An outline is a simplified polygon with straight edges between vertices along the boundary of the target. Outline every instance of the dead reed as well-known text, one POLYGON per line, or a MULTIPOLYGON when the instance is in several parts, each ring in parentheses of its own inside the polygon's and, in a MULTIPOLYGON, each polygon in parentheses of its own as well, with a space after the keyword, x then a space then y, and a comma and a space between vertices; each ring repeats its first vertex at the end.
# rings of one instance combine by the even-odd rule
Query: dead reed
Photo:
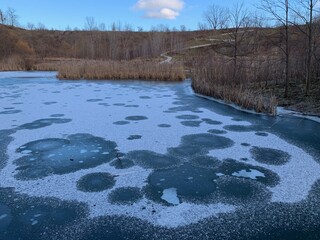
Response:
POLYGON ((19 56, 14 55, 4 60, 0 61, 0 71, 17 71, 26 70, 26 67, 25 60, 19 56))
MULTIPOLYGON (((57 65, 56 68, 58 71, 58 78, 61 79, 74 80, 78 79, 95 80, 120 80, 124 79, 133 80, 147 80, 170 81, 181 81, 185 79, 185 75, 183 66, 177 63, 167 64, 159 64, 159 62, 151 61, 133 60, 135 61, 97 61, 92 60, 88 61, 84 61, 70 62, 57 65)), ((48 67, 54 68, 54 65, 48 65, 48 67)))

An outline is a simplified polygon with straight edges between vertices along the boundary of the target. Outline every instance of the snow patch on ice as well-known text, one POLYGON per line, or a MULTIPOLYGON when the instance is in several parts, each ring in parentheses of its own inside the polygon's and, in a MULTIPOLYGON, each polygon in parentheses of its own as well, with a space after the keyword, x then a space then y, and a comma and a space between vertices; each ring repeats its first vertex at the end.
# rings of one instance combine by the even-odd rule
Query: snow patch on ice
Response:
POLYGON ((162 193, 161 199, 162 199, 169 203, 170 204, 176 205, 180 204, 180 201, 177 194, 177 189, 175 188, 171 188, 163 190, 163 195, 162 193))

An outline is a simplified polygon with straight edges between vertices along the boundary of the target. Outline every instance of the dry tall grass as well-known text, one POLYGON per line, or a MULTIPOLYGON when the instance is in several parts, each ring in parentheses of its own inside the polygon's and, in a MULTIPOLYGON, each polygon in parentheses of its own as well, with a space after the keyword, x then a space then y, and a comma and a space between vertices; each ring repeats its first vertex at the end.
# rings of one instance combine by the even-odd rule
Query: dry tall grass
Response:
POLYGON ((94 80, 147 80, 170 81, 181 81, 185 79, 184 66, 178 63, 162 64, 156 61, 145 61, 141 60, 127 61, 107 61, 85 60, 71 60, 67 61, 52 61, 36 64, 33 68, 33 70, 49 71, 58 71, 58 79, 75 80, 79 79, 94 80))
POLYGON ((148 62, 139 60, 133 61, 87 61, 71 62, 67 64, 63 64, 58 67, 58 78, 71 80, 80 79, 94 80, 111 79, 118 80, 122 79, 143 80, 175 81, 181 81, 185 79, 185 75, 184 70, 182 64, 175 63, 169 64, 160 64, 159 62, 151 61, 148 62))
POLYGON ((26 64, 24 59, 19 56, 14 55, 4 60, 0 61, 0 71, 18 71, 25 70, 26 68, 26 64))
MULTIPOLYGON (((233 65, 229 58, 222 58, 218 59, 213 60, 204 59, 194 64, 194 69, 192 86, 195 92, 208 96, 211 96, 225 101, 229 103, 233 103, 243 108, 271 114, 275 116, 276 112, 277 100, 275 96, 271 95, 267 96, 260 93, 254 86, 261 83, 264 78, 261 74, 264 70, 263 64, 259 64, 259 70, 255 72, 255 67, 250 61, 246 62, 242 60, 242 64, 238 67, 235 80, 233 77, 233 65), (250 81, 254 79, 257 81, 250 81)), ((278 74, 276 70, 274 74, 278 74)))

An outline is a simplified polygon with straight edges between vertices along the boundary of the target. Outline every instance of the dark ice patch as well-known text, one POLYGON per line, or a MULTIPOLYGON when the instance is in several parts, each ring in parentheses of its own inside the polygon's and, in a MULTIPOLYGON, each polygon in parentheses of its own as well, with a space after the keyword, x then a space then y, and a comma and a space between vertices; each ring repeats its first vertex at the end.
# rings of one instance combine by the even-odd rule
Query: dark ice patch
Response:
POLYGON ((178 119, 187 120, 192 120, 199 119, 199 116, 195 115, 180 115, 175 117, 178 119))
POLYGON ((163 191, 166 189, 173 188, 177 189, 177 194, 181 202, 187 201, 192 202, 207 202, 212 198, 212 194, 216 192, 217 188, 217 185, 214 180, 218 178, 215 173, 212 169, 203 168, 199 168, 189 164, 185 164, 177 168, 162 170, 158 170, 154 172, 149 176, 148 180, 148 184, 145 189, 146 195, 151 200, 162 203, 168 206, 168 203, 162 199, 161 199, 163 191))
POLYGON ((280 183, 280 177, 275 173, 265 168, 251 165, 236 161, 236 160, 231 159, 227 159, 222 162, 222 163, 217 170, 218 172, 223 174, 225 175, 234 176, 233 174, 239 175, 237 173, 243 172, 248 174, 243 174, 242 176, 238 176, 236 177, 250 179, 264 184, 270 187, 273 187, 280 183), (265 176, 260 176, 254 177, 257 179, 254 179, 250 178, 250 173, 253 169, 263 174, 265 176))
POLYGON ((112 175, 108 173, 101 172, 99 173, 94 173, 88 174, 80 178, 77 182, 77 189, 84 192, 100 192, 105 190, 110 189, 114 186, 116 181, 112 175))
POLYGON ((73 222, 77 222, 88 216, 88 208, 83 204, 76 202, 61 201, 54 198, 39 198, 23 195, 16 193, 10 188, 0 188, 0 239, 6 239, 10 240, 17 239, 42 239, 44 234, 50 235, 52 236, 59 232, 61 237, 64 227, 73 222))
POLYGON ((136 164, 144 168, 149 169, 158 169, 169 168, 175 166, 176 166, 181 162, 178 158, 168 155, 159 154, 151 151, 140 150, 142 151, 135 151, 129 152, 126 156, 126 158, 133 160, 136 164))
POLYGON ((172 126, 168 124, 159 124, 158 127, 163 128, 169 128, 172 126))
POLYGON ((134 166, 134 162, 131 160, 127 158, 119 157, 118 158, 111 162, 110 165, 111 166, 112 166, 117 169, 126 169, 134 166))
POLYGON ((57 103, 58 102, 52 101, 49 101, 47 102, 42 103, 45 105, 53 105, 57 103))
POLYGON ((131 123, 128 121, 117 121, 112 123, 115 125, 126 125, 131 123))
POLYGON ((48 118, 46 119, 42 119, 36 120, 30 123, 23 124, 18 127, 18 129, 23 129, 30 130, 42 128, 50 126, 54 124, 63 124, 68 123, 72 121, 71 119, 61 118, 48 118))
POLYGON ((4 111, 1 111, 0 113, 1 115, 5 115, 16 114, 22 112, 21 110, 8 110, 4 111))
POLYGON ((53 174, 64 174, 76 171, 82 169, 88 169, 110 161, 115 158, 117 152, 116 147, 118 146, 114 142, 105 140, 105 139, 87 134, 74 134, 76 135, 71 135, 66 139, 44 139, 31 142, 19 147, 17 151, 26 155, 14 161, 14 162, 18 167, 17 169, 18 173, 14 176, 20 180, 37 179, 53 174))
POLYGON ((55 118, 57 118, 65 116, 64 114, 53 114, 51 115, 50 116, 50 117, 55 118))
POLYGON ((124 187, 122 188, 118 188, 114 190, 109 194, 108 198, 109 202, 113 203, 114 204, 125 205, 129 205, 134 203, 142 199, 143 198, 143 194, 141 190, 139 188, 135 187, 124 187))
POLYGON ((208 132, 213 134, 222 135, 227 133, 227 131, 214 129, 210 129, 212 130, 208 130, 208 132))
POLYGON ((281 165, 285 164, 291 159, 291 155, 286 152, 280 150, 268 148, 253 147, 250 151, 252 158, 257 161, 261 163, 272 165, 281 165))
POLYGON ((99 102, 104 100, 102 99, 88 99, 85 101, 90 102, 94 102, 92 103, 96 102, 99 102))
POLYGON ((142 136, 140 135, 131 135, 126 139, 129 140, 138 140, 142 138, 142 136))
POLYGON ((206 156, 198 156, 196 157, 195 157, 190 160, 190 164, 193 165, 197 167, 212 168, 216 168, 220 166, 221 162, 220 160, 214 157, 206 156))
POLYGON ((269 136, 268 135, 268 133, 262 132, 256 132, 255 135, 265 137, 269 136))
POLYGON ((218 194, 220 201, 234 205, 261 204, 268 202, 271 198, 271 194, 269 190, 261 183, 242 178, 233 177, 227 176, 223 176, 225 177, 220 177, 217 181, 219 188, 218 194))
POLYGON ((125 120, 132 121, 138 121, 145 120, 149 119, 145 116, 129 116, 125 118, 125 120))
POLYGON ((222 123, 223 122, 213 120, 208 118, 204 118, 202 119, 206 124, 211 125, 221 125, 222 123))
POLYGON ((201 121, 182 121, 181 124, 188 127, 200 127, 200 124, 203 122, 201 121))

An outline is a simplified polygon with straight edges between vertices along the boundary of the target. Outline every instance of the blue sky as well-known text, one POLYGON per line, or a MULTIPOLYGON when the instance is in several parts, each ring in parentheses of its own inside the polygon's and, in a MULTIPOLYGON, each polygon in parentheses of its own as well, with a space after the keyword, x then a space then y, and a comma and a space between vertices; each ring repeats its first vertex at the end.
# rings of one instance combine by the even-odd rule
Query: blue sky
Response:
MULTIPOLYGON (((81 29, 84 27, 86 17, 93 17, 99 23, 104 23, 108 27, 114 22, 120 22, 124 24, 128 23, 132 25, 136 28, 140 26, 145 30, 149 30, 151 26, 155 26, 161 24, 179 28, 183 24, 189 29, 196 29, 198 25, 202 20, 203 12, 207 9, 209 5, 214 4, 229 7, 235 4, 237 0, 161 0, 70 0, 1 0, 0 5, 0 9, 5 10, 10 6, 15 9, 19 17, 19 21, 23 26, 30 22, 36 24, 40 22, 44 24, 47 28, 64 29, 68 26, 72 28, 77 27, 81 29)), ((254 10, 253 5, 258 4, 259 0, 245 0, 244 2, 247 7, 254 10)))

